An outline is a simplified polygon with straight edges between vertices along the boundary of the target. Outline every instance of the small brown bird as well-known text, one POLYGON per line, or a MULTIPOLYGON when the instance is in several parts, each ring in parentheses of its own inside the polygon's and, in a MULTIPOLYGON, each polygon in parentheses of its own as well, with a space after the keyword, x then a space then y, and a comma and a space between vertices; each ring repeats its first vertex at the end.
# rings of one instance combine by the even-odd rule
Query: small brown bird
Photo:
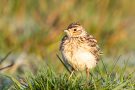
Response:
POLYGON ((60 45, 60 49, 64 63, 73 70, 72 71, 72 72, 70 76, 71 77, 74 71, 81 71, 86 70, 87 79, 89 76, 89 70, 95 67, 98 61, 99 61, 100 51, 98 44, 97 46, 97 42, 96 40, 92 35, 88 35, 84 28, 79 24, 77 23, 73 23, 69 25, 66 30, 63 31, 67 33, 66 34, 63 38, 60 45))

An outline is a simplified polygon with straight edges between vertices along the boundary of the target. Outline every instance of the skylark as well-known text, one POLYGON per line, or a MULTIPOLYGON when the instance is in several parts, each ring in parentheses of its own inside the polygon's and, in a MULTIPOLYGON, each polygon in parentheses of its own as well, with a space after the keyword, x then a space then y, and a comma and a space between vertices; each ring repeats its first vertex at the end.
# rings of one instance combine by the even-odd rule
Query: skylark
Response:
POLYGON ((97 40, 91 35, 89 35, 81 25, 77 23, 73 23, 69 25, 66 30, 63 31, 67 33, 66 34, 63 38, 60 45, 60 52, 61 52, 64 63, 69 67, 73 69, 72 70, 71 76, 72 75, 74 71, 81 71, 86 70, 86 74, 88 78, 89 76, 89 70, 95 67, 96 66, 98 61, 99 61, 100 51, 99 46, 97 44, 97 40))

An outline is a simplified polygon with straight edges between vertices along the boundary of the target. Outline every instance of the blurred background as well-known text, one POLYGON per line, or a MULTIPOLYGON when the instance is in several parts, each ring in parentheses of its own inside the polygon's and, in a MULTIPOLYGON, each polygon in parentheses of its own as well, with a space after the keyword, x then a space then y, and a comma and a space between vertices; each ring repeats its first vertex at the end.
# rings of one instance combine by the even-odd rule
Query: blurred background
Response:
POLYGON ((109 61, 117 59, 120 55, 122 60, 130 59, 130 66, 135 67, 135 0, 120 0, 62 0, 2 0, 0 4, 0 57, 1 61, 7 54, 8 57, 0 63, 1 68, 14 62, 13 66, 7 69, 1 71, 1 72, 20 75, 29 70, 33 72, 37 72, 37 67, 44 63, 48 64, 50 66, 54 66, 57 72, 61 72, 64 68, 61 63, 56 56, 57 52, 60 56, 59 49, 59 45, 61 40, 64 35, 63 29, 66 29, 69 24, 73 22, 78 22, 84 26, 89 34, 91 34, 97 39, 103 53, 104 51, 103 60, 109 61))

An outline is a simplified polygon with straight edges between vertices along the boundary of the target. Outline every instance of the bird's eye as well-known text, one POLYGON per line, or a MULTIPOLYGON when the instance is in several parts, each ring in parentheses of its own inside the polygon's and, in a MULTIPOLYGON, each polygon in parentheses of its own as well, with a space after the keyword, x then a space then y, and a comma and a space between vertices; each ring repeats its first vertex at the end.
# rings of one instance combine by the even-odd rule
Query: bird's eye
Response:
POLYGON ((74 29, 74 31, 77 31, 77 29, 74 29))

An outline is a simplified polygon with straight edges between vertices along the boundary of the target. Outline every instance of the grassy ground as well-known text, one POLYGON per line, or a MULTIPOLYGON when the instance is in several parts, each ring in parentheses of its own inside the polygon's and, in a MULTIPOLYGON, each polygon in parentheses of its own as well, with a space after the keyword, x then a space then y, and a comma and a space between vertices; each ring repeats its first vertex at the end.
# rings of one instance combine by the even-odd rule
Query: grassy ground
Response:
POLYGON ((11 76, 7 76, 13 82, 11 87, 9 87, 10 89, 21 90, 79 90, 77 89, 82 90, 124 90, 122 89, 134 90, 135 88, 135 80, 134 82, 135 77, 134 73, 135 71, 127 71, 127 61, 123 67, 119 67, 117 64, 118 60, 112 63, 114 64, 109 64, 105 63, 101 60, 98 65, 94 70, 91 70, 89 80, 86 80, 85 75, 86 74, 82 73, 79 72, 75 75, 69 79, 69 73, 65 71, 62 73, 56 73, 54 69, 47 65, 41 65, 37 73, 26 72, 25 77, 17 79, 15 77, 11 76))

